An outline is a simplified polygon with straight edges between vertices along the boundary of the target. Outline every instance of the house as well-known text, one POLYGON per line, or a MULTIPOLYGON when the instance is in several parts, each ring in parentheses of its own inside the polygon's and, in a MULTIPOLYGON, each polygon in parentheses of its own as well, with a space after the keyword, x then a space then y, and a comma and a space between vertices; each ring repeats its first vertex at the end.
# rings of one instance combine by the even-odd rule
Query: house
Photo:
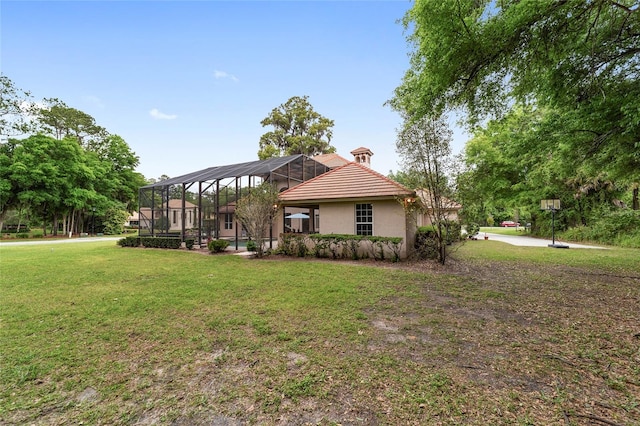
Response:
POLYGON ((179 199, 169 199, 167 203, 163 203, 160 207, 156 208, 152 211, 150 207, 142 207, 139 211, 139 225, 141 229, 148 230, 154 229, 156 231, 162 233, 172 233, 181 232, 183 228, 189 230, 197 226, 198 209, 196 205, 188 201, 184 200, 184 211, 183 208, 183 201, 179 199), (154 220, 151 220, 152 216, 154 220))
POLYGON ((435 217, 439 215, 441 220, 458 221, 459 219, 459 213, 462 208, 462 205, 446 197, 442 197, 440 200, 439 212, 434 211, 433 206, 435 201, 428 190, 424 189, 418 189, 416 192, 417 197, 423 205, 421 211, 416 218, 418 227, 427 226, 432 224, 435 217))
POLYGON ((375 171, 370 168, 370 150, 366 150, 362 152, 358 151, 361 156, 358 162, 349 162, 333 169, 317 177, 302 183, 281 193, 279 198, 284 212, 284 218, 288 215, 291 208, 306 212, 310 219, 313 218, 313 229, 321 234, 343 234, 370 235, 390 237, 402 237, 404 241, 400 257, 407 257, 407 248, 413 246, 416 230, 415 219, 407 216, 402 201, 415 199, 416 194, 411 190, 375 171))
MULTIPOLYGON (((225 238, 235 240, 237 249, 239 240, 247 237, 235 214, 235 199, 265 181, 276 185, 279 191, 279 210, 269 233, 272 240, 284 233, 352 234, 402 238, 404 242, 400 255, 405 258, 414 241, 417 227, 427 224, 428 215, 419 217, 413 209, 406 209, 407 203, 417 202, 426 195, 424 191, 413 191, 370 168, 373 152, 364 146, 351 151, 353 162, 334 153, 310 157, 300 154, 250 162, 209 168, 144 186, 140 190, 140 235, 162 235, 168 233, 179 233, 182 239, 191 234, 200 242, 213 238, 225 238), (182 199, 173 199, 175 193, 182 194, 182 199), (194 200, 196 204, 188 202, 186 198, 194 200)), ((461 206, 452 203, 447 213, 451 219, 455 218, 461 206)))
POLYGON ((132 212, 128 217, 125 222, 124 226, 127 227, 131 227, 135 228, 139 227, 139 213, 137 212, 132 212))

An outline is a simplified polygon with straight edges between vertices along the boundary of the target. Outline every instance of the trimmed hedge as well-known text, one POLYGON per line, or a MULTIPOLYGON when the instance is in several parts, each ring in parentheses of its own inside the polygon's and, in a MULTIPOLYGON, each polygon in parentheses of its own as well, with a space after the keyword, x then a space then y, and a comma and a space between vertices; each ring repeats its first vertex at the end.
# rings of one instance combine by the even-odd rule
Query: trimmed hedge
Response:
MULTIPOLYGON (((125 247, 137 247, 142 246, 146 248, 154 248, 177 249, 181 248, 182 241, 178 238, 150 237, 129 236, 118 241, 118 245, 125 247)), ((191 250, 195 242, 194 238, 185 239, 185 244, 187 249, 191 250)))
POLYGON ((355 260, 371 257, 377 260, 383 260, 387 258, 393 261, 399 261, 403 238, 397 237, 364 236, 348 234, 307 234, 287 233, 282 235, 278 248, 279 253, 290 256, 304 257, 310 254, 319 258, 349 258, 355 260))

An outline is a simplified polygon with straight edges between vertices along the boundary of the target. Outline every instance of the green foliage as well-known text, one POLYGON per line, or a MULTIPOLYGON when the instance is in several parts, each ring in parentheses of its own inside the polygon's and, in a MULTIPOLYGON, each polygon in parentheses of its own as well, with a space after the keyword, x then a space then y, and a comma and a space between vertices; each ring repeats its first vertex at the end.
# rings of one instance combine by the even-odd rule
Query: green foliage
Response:
POLYGON ((9 136, 26 133, 28 128, 25 111, 25 105, 31 103, 31 94, 16 87, 12 81, 6 75, 0 75, 0 135, 9 136))
MULTIPOLYGON (((117 241, 118 245, 125 247, 138 247, 142 246, 146 248, 181 249, 182 241, 178 238, 156 237, 149 237, 129 236, 117 241)), ((187 249, 191 250, 196 240, 190 238, 185 240, 185 245, 187 249)))
POLYGON ((308 96, 299 97, 294 96, 285 103, 276 108, 261 122, 262 126, 273 126, 274 130, 262 135, 260 139, 260 148, 258 155, 260 159, 298 154, 304 154, 308 156, 313 156, 319 154, 336 152, 330 144, 334 122, 324 117, 315 111, 308 100, 308 96))
POLYGON ((571 228, 561 233, 560 236, 563 240, 582 242, 592 242, 625 247, 640 248, 640 211, 629 210, 624 210, 612 211, 602 215, 602 217, 589 226, 579 226, 571 228))
POLYGON ((28 239, 30 236, 31 235, 27 232, 19 232, 21 233, 16 233, 16 238, 23 239, 28 239))
POLYGON ((109 235, 121 235, 124 231, 124 224, 129 215, 129 213, 125 210, 114 207, 107 210, 102 221, 104 234, 109 235))
POLYGON ((252 240, 248 240, 246 244, 247 251, 254 252, 258 251, 257 250, 257 246, 256 242, 252 240))
POLYGON ((634 187, 631 205, 638 209, 638 184, 640 180, 640 119, 640 84, 637 57, 640 47, 638 9, 633 3, 605 1, 578 1, 502 2, 465 0, 454 2, 422 0, 416 2, 403 20, 412 47, 411 66, 389 104, 403 115, 414 118, 435 117, 453 110, 462 111, 475 132, 465 151, 467 171, 459 177, 460 196, 466 221, 482 222, 491 214, 497 220, 531 217, 535 228, 535 215, 540 198, 560 198, 564 206, 563 227, 592 226, 598 219, 599 208, 621 198, 634 187))
POLYGON ((478 234, 480 230, 480 226, 476 223, 471 223, 466 226, 467 235, 472 237, 477 235, 478 234))
POLYGON ((208 246, 208 250, 212 253, 218 253, 222 252, 229 246, 229 242, 228 240, 220 239, 217 239, 209 241, 208 246))
MULTIPOLYGON (((0 144, 0 224, 9 211, 27 212, 33 221, 36 217, 50 224, 64 222, 66 232, 79 233, 86 225, 87 213, 95 208, 97 216, 103 221, 109 221, 110 217, 103 217, 108 210, 115 208, 131 211, 137 208, 138 188, 144 184, 144 178, 134 170, 140 161, 122 138, 116 135, 111 135, 88 114, 67 106, 61 101, 54 99, 45 100, 46 107, 16 108, 17 102, 24 103, 28 94, 19 92, 7 77, 1 76, 0 86, 3 95, 0 104, 2 134, 14 134, 8 130, 19 129, 21 134, 28 135, 24 140, 11 139, 6 143, 0 144), (33 123, 37 128, 31 129, 24 126, 25 121, 33 123)), ((115 219, 110 232, 119 233, 115 219)), ((49 226, 56 232, 57 226, 49 226)))
POLYGON ((461 240, 461 226, 459 222, 453 221, 445 221, 441 229, 442 234, 440 239, 437 227, 434 225, 425 226, 418 228, 414 246, 415 252, 418 258, 425 259, 440 259, 442 247, 440 241, 448 246, 461 240))

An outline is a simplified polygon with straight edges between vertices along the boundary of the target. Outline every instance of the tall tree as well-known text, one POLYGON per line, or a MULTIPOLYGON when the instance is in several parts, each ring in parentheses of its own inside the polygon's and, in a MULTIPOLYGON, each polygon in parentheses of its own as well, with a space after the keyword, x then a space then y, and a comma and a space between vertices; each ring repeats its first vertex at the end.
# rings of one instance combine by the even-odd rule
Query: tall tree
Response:
POLYGON ((57 139, 68 137, 74 138, 80 145, 90 150, 99 151, 108 134, 105 128, 96 124, 95 119, 90 115, 84 112, 68 106, 63 102, 57 99, 44 99, 47 106, 40 108, 37 115, 37 119, 43 132, 51 135, 57 139))
POLYGON ((295 96, 291 98, 285 103, 273 109, 269 115, 261 121, 262 127, 272 126, 273 130, 262 135, 260 139, 260 148, 258 155, 260 159, 265 159, 275 157, 298 154, 304 154, 309 156, 335 152, 335 148, 330 144, 334 122, 316 112, 308 100, 308 96, 299 97, 295 96))
POLYGON ((439 261, 444 264, 447 256, 446 247, 446 240, 448 212, 452 206, 451 201, 452 192, 449 185, 450 175, 454 169, 454 163, 451 154, 451 147, 452 133, 446 121, 442 118, 434 119, 426 117, 413 121, 407 119, 399 133, 396 144, 396 149, 402 159, 404 171, 408 176, 413 176, 414 182, 418 187, 421 200, 417 203, 409 205, 408 207, 428 216, 434 228, 435 238, 439 261))
MULTIPOLYGON (((17 88, 11 80, 6 75, 0 75, 0 138, 6 138, 27 132, 28 123, 26 119, 26 110, 30 102, 31 96, 29 92, 17 88)), ((4 141, 0 140, 0 143, 4 141)))
POLYGON ((461 0, 446 2, 438 0, 417 0, 403 20, 412 46, 411 66, 390 102, 394 108, 415 117, 436 116, 445 111, 461 108, 467 112, 471 125, 487 117, 499 118, 516 104, 535 104, 561 113, 564 119, 560 127, 567 136, 563 141, 578 162, 590 162, 597 173, 604 169, 636 186, 640 180, 640 158, 637 154, 640 147, 640 60, 640 9, 636 1, 593 0, 543 0, 535 2, 510 0, 461 0))

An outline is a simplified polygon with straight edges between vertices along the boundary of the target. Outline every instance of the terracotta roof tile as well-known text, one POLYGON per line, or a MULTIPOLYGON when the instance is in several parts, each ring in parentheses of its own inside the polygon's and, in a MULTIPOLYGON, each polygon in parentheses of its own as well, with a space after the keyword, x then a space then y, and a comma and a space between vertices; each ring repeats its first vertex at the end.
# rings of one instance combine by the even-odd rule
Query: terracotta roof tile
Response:
POLYGON ((280 200, 287 201, 325 200, 340 199, 391 197, 409 195, 414 193, 400 184, 369 168, 356 163, 351 162, 343 166, 337 168, 285 191, 280 194, 280 200))
POLYGON ((335 168, 349 163, 350 161, 335 153, 331 153, 329 154, 322 154, 312 157, 312 159, 330 168, 335 168))
POLYGON ((350 152, 353 156, 354 155, 362 153, 368 153, 373 156, 373 152, 368 148, 364 147, 360 147, 350 152))

